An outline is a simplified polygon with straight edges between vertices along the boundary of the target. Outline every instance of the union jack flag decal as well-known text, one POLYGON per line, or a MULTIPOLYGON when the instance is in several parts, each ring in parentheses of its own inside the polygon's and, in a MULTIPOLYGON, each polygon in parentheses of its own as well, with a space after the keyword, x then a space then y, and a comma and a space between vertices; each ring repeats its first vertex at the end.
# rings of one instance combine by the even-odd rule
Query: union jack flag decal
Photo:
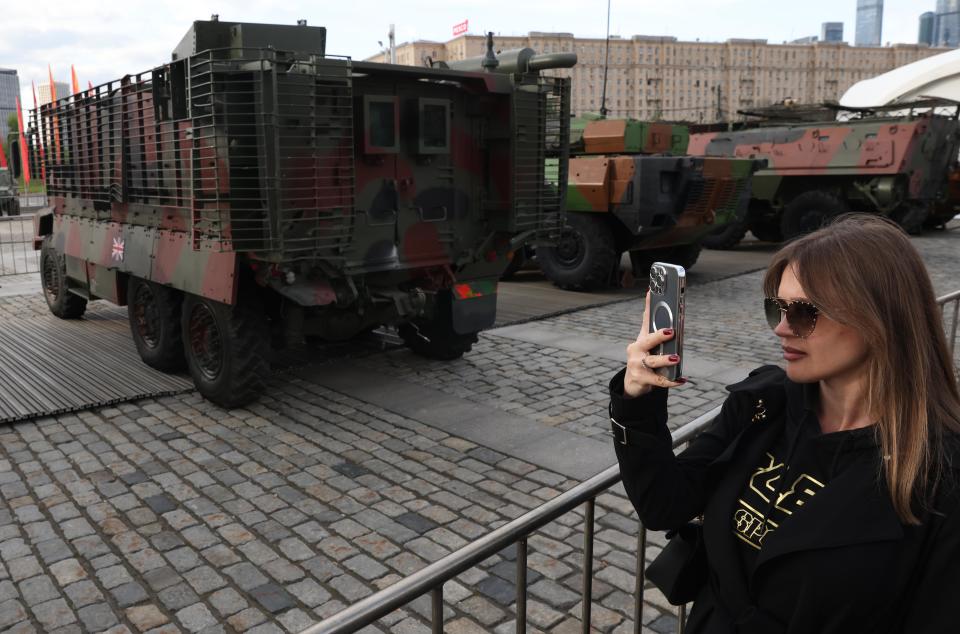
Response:
POLYGON ((124 256, 125 244, 123 238, 113 238, 112 243, 112 250, 111 255, 113 260, 118 261, 118 262, 123 261, 124 256))

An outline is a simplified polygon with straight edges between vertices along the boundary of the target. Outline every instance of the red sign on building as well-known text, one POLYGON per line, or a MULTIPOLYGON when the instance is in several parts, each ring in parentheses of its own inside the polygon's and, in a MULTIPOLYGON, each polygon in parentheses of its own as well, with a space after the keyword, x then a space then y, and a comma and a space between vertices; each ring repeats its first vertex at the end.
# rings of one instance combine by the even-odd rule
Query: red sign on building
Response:
POLYGON ((458 36, 467 33, 468 29, 468 20, 464 20, 464 21, 453 26, 453 36, 458 36))

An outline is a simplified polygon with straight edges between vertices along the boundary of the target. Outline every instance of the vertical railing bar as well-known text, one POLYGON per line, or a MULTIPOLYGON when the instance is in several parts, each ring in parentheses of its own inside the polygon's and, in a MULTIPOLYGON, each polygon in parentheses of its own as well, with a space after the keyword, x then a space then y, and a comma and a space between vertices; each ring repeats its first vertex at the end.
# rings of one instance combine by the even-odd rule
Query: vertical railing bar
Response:
POLYGON ((432 610, 432 621, 431 625, 433 634, 443 634, 443 584, 439 584, 431 590, 432 610))
POLYGON ((525 634, 526 630, 527 576, 527 540, 525 536, 516 542, 516 561, 516 630, 517 634, 525 634))
POLYGON ((677 613, 677 634, 684 634, 685 629, 686 611, 686 604, 678 606, 677 613))
POLYGON ((639 528, 637 538, 636 559, 634 621, 634 630, 635 634, 640 634, 642 629, 642 624, 645 578, 645 552, 647 543, 646 534, 646 529, 642 522, 638 522, 639 528))
POLYGON ((958 321, 960 321, 960 298, 957 298, 953 301, 954 307, 951 331, 951 335, 949 339, 950 352, 952 357, 955 350, 956 338, 958 327, 958 321))
POLYGON ((584 531, 583 579, 582 586, 582 632, 586 634, 590 633, 592 609, 593 552, 594 548, 594 536, 595 498, 589 498, 585 504, 584 531))

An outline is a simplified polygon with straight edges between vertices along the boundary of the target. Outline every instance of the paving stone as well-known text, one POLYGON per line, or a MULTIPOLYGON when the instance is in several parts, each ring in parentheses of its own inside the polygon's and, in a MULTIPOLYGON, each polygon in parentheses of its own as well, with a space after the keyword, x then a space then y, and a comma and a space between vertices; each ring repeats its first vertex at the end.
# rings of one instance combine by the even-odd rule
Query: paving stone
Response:
POLYGON ((226 581, 209 566, 201 566, 184 574, 184 578, 198 594, 203 595, 226 585, 226 581))
POLYGON ((84 628, 88 631, 93 632, 102 632, 119 623, 117 617, 109 605, 105 603, 97 603, 82 608, 78 610, 77 615, 84 628))
POLYGON ((267 617, 263 612, 256 608, 251 607, 243 610, 227 619, 227 623, 237 631, 244 632, 265 621, 267 617))
POLYGON ((136 606, 125 609, 125 614, 127 618, 141 633, 163 625, 169 621, 166 615, 155 605, 148 604, 146 605, 136 606))
POLYGON ((81 580, 69 585, 64 588, 65 593, 75 608, 80 608, 93 603, 103 600, 103 595, 94 583, 89 580, 81 580))
POLYGON ((52 631, 56 629, 70 624, 76 622, 76 617, 66 602, 62 599, 57 598, 43 603, 36 604, 31 607, 31 611, 34 617, 41 625, 45 631, 52 631))
POLYGON ((77 559, 70 559, 58 562, 50 566, 50 570, 59 585, 63 587, 85 578, 88 576, 86 571, 77 559))
POLYGON ((208 601, 221 616, 226 617, 237 613, 246 608, 248 604, 244 598, 232 588, 223 588, 210 595, 208 601))
POLYGON ((19 600, 11 599, 6 601, 0 602, 0 627, 7 628, 17 623, 24 621, 28 617, 27 612, 19 600))
POLYGON ((147 599, 148 597, 143 587, 139 583, 133 582, 125 583, 111 590, 110 592, 118 606, 122 608, 129 607, 147 599))
POLYGON ((144 501, 151 510, 153 512, 160 515, 175 510, 178 506, 176 502, 169 496, 165 494, 159 494, 145 498, 144 501))
POLYGON ((246 591, 250 591, 254 588, 268 583, 268 579, 251 564, 244 562, 245 563, 236 564, 225 569, 222 572, 232 579, 237 586, 246 591))
POLYGON ((195 603, 176 612, 175 617, 183 624, 184 628, 191 632, 199 632, 205 628, 216 624, 217 620, 209 610, 203 603, 195 603))
POLYGON ((280 586, 273 583, 267 583, 248 590, 250 596, 262 606, 267 611, 275 614, 292 607, 296 605, 295 599, 280 586))
POLYGON ((18 584, 20 594, 31 607, 59 597, 59 593, 50 578, 44 575, 40 575, 23 581, 18 584))

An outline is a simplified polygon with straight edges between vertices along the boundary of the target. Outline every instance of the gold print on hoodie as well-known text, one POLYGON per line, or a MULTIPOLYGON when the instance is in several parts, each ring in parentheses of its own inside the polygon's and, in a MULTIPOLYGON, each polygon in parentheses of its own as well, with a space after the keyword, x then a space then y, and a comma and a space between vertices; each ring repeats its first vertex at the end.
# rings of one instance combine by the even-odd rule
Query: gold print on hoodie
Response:
POLYGON ((799 511, 824 485, 813 477, 802 473, 788 486, 781 486, 780 481, 785 465, 777 460, 772 454, 767 453, 768 464, 759 466, 750 478, 748 486, 739 500, 733 519, 734 533, 740 539, 758 550, 762 547, 764 538, 771 532, 777 529, 784 518, 799 511), (776 503, 771 505, 774 496, 777 496, 776 503), (768 515, 764 521, 764 512, 768 515), (778 488, 782 491, 777 495, 778 488))

